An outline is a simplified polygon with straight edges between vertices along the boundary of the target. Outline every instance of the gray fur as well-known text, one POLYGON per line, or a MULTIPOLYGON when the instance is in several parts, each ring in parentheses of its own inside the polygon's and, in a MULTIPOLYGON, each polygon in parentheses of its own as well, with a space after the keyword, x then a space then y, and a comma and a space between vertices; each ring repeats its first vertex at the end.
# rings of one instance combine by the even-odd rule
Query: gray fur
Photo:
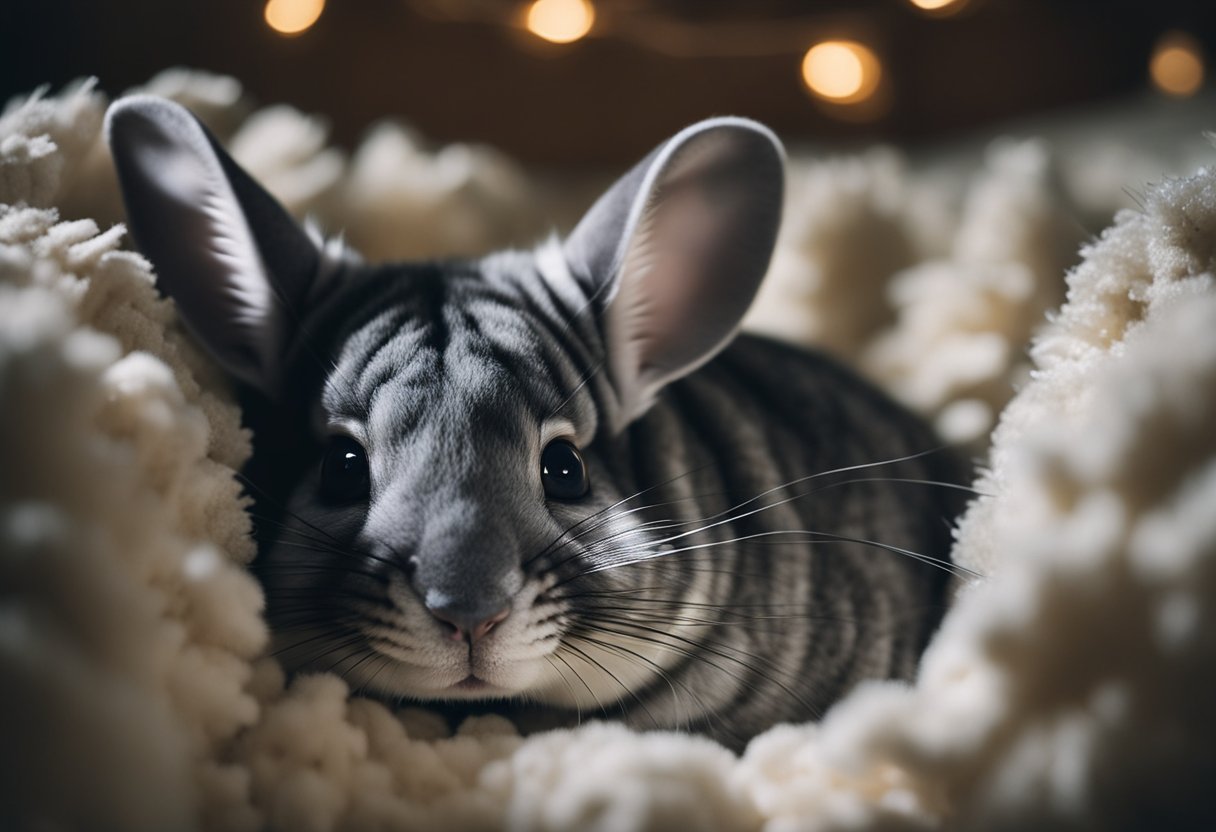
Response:
MULTIPOLYGON (((296 323, 277 357, 283 385, 246 395, 256 443, 249 477, 261 543, 257 567, 280 652, 291 668, 339 671, 356 689, 395 701, 447 702, 461 709, 493 707, 537 727, 607 716, 640 728, 680 728, 707 733, 735 747, 776 722, 812 719, 863 678, 908 678, 942 611, 955 492, 925 483, 960 479, 962 470, 920 422, 828 358, 754 338, 731 338, 772 252, 781 196, 781 151, 766 129, 741 120, 719 120, 688 129, 653 153, 596 205, 567 242, 466 263, 346 265, 341 274, 310 277, 312 296, 281 314, 296 323), (353 505, 332 505, 319 498, 320 462, 330 434, 353 436, 367 452, 371 495, 353 505), (547 500, 538 463, 546 443, 567 436, 583 451, 592 485, 585 499, 547 500), (454 638, 473 626, 505 611, 483 638, 454 638), (677 209, 706 217, 683 227, 677 209)), ((140 181, 156 171, 120 165, 126 196, 158 192, 140 181)), ((158 107, 119 102, 109 120, 160 119, 158 107)), ((263 249, 275 246, 238 202, 233 207, 263 249)), ((138 158, 142 149, 111 128, 116 155, 138 158)), ((156 213, 155 196, 128 209, 134 225, 156 213)), ((158 259, 150 252, 170 293, 179 282, 162 274, 177 262, 158 259)), ((186 142, 186 154, 223 151, 186 142)), ((204 341, 220 327, 194 326, 204 341)))

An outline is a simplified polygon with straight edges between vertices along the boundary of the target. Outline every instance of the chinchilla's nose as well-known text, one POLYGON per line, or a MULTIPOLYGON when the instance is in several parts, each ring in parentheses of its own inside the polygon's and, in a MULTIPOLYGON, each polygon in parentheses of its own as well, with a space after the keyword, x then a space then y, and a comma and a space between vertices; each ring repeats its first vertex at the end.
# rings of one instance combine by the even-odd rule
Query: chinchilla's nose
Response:
POLYGON ((496 602, 490 604, 462 602, 443 593, 432 591, 427 593, 425 604, 428 612, 444 626, 446 636, 455 641, 467 641, 471 644, 483 638, 498 624, 510 615, 510 605, 496 602))

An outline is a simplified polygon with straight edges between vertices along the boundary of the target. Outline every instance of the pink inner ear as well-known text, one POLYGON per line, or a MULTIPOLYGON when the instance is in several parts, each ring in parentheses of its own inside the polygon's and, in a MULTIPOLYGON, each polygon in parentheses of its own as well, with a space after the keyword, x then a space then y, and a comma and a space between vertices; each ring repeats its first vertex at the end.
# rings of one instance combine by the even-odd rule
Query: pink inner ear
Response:
POLYGON ((737 120, 720 120, 726 123, 674 139, 671 153, 660 155, 649 193, 637 195, 644 203, 628 239, 619 274, 617 291, 610 304, 608 326, 612 369, 626 422, 643 412, 663 385, 695 369, 723 348, 733 337, 767 269, 780 218, 783 183, 782 153, 769 134, 737 120))

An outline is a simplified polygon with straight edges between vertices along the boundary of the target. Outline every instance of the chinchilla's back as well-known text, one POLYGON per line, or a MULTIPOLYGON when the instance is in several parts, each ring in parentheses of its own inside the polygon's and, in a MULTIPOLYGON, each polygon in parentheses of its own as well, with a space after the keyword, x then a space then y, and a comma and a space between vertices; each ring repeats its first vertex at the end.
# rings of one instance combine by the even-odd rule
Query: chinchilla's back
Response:
POLYGON ((683 654, 678 665, 624 705, 631 722, 644 727, 656 712, 679 713, 688 698, 699 703, 693 727, 734 745, 775 722, 814 719, 858 681, 868 678, 909 678, 945 608, 952 520, 962 508, 963 492, 950 484, 967 483, 967 466, 919 420, 834 360, 759 338, 742 337, 709 364, 673 385, 603 458, 625 460, 618 472, 630 493, 650 488, 644 502, 661 507, 643 512, 659 519, 674 551, 629 568, 632 587, 615 586, 581 599, 587 629, 603 638, 643 624, 661 632, 686 621, 700 623, 675 649, 683 654), (623 605, 620 597, 650 592, 652 600, 623 605), (599 604, 610 608, 608 623, 596 622, 599 604))

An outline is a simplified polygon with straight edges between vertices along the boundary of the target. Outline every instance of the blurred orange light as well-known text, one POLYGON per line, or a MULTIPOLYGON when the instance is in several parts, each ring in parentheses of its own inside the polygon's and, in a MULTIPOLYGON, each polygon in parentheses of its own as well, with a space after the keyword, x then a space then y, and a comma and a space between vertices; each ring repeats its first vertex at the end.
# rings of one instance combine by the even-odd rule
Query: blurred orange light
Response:
POLYGON ((802 62, 803 80, 812 93, 829 101, 846 104, 858 103, 871 97, 877 88, 881 75, 881 64, 874 52, 858 42, 842 40, 821 42, 811 47, 806 53, 802 62))
POLYGON ((302 33, 313 26, 319 18, 325 6, 325 0, 268 0, 264 10, 264 17, 267 24, 278 33, 289 36, 302 33))
POLYGON ((1202 50, 1193 37, 1181 32, 1168 32, 1160 38, 1154 48, 1150 63, 1150 74, 1153 82, 1159 90, 1171 96, 1188 97, 1197 92, 1202 85, 1205 71, 1202 50))
POLYGON ((581 39, 591 30, 595 17, 595 11, 589 0, 535 0, 528 9, 525 20, 528 30, 540 38, 555 43, 568 43, 581 39))

